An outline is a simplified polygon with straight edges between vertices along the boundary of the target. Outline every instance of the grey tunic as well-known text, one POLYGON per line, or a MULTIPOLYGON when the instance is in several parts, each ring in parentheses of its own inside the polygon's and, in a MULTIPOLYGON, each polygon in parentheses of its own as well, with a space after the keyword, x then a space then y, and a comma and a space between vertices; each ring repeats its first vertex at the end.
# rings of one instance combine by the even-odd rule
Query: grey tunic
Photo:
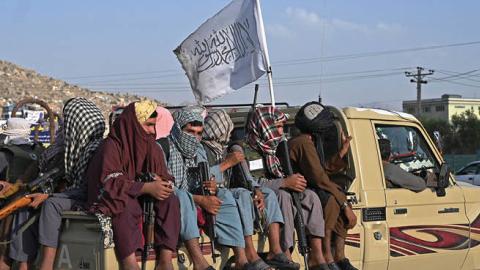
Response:
POLYGON ((386 162, 383 162, 383 166, 385 178, 398 187, 405 188, 416 192, 420 192, 426 188, 426 182, 420 177, 414 175, 402 169, 398 165, 386 162))

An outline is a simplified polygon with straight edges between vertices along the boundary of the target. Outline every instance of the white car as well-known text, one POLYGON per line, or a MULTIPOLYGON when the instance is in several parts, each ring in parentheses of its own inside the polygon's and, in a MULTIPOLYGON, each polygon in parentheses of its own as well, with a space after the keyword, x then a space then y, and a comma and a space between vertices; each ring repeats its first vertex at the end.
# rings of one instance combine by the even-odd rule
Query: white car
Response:
POLYGON ((465 182, 478 186, 480 186, 480 161, 475 161, 468 164, 457 172, 455 175, 456 180, 459 181, 465 182))

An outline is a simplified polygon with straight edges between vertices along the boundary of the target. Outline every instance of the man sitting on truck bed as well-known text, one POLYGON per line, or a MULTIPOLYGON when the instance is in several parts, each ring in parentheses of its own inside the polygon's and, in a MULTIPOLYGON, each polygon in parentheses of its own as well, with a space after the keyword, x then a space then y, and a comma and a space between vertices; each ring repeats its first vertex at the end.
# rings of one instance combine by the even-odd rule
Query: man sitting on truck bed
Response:
POLYGON ((219 164, 224 178, 216 181, 221 180, 226 183, 230 183, 228 187, 235 197, 242 222, 242 226, 246 245, 245 251, 251 262, 252 261, 262 260, 258 255, 253 244, 253 237, 255 230, 255 225, 264 229, 269 241, 269 251, 266 259, 266 263, 277 268, 284 269, 299 269, 300 265, 292 261, 282 251, 280 243, 280 229, 284 223, 283 218, 277 197, 273 190, 259 185, 256 179, 251 176, 247 165, 242 147, 237 144, 233 144, 227 153, 227 147, 234 125, 230 117, 225 110, 215 110, 209 112, 205 120, 202 145, 203 144, 206 151, 209 162, 212 166, 219 164), (229 162, 232 158, 241 160, 239 164, 234 166, 235 162, 229 162), (243 170, 243 174, 237 170, 243 170))
POLYGON ((82 204, 86 196, 85 172, 89 161, 97 147, 100 143, 105 129, 105 121, 101 112, 94 103, 83 98, 72 98, 66 102, 63 109, 64 127, 63 132, 64 138, 63 142, 57 137, 56 142, 47 149, 42 155, 38 169, 43 173, 53 169, 52 165, 60 170, 53 178, 53 188, 57 187, 62 181, 65 185, 62 192, 55 193, 51 190, 36 191, 26 196, 32 200, 28 207, 36 208, 42 206, 37 222, 22 232, 18 232, 21 236, 15 238, 11 245, 9 256, 13 259, 24 263, 20 266, 27 267, 35 257, 38 247, 38 243, 42 246, 43 250, 39 268, 43 270, 52 269, 58 244, 62 217, 61 216, 62 211, 69 210, 78 205, 82 204), (57 168, 59 164, 55 161, 60 153, 62 160, 62 168, 57 168))
POLYGON ((142 208, 139 201, 140 195, 147 195, 155 198, 154 207, 155 216, 154 237, 154 246, 157 252, 156 269, 173 269, 172 256, 178 241, 180 218, 179 201, 173 193, 171 182, 173 178, 168 172, 162 152, 155 143, 156 103, 149 101, 142 101, 129 104, 115 121, 108 135, 89 164, 87 173, 88 185, 88 203, 91 212, 95 213, 101 220, 111 220, 116 253, 121 269, 139 269, 136 259, 135 252, 143 247, 142 233, 139 225, 142 217, 142 208), (136 181, 138 177, 145 173, 153 173, 155 181, 147 182, 136 181))
POLYGON ((387 187, 392 188, 399 187, 408 189, 417 192, 423 191, 426 187, 426 181, 420 177, 408 172, 404 170, 399 166, 390 162, 391 156, 391 145, 390 140, 382 138, 378 140, 383 167, 385 179, 387 180, 387 187))
POLYGON ((307 188, 307 183, 303 175, 296 173, 289 175, 285 173, 280 161, 276 155, 277 149, 279 145, 284 139, 284 125, 287 119, 285 114, 274 107, 270 106, 255 108, 246 130, 248 144, 258 153, 262 156, 265 162, 265 169, 267 178, 260 181, 261 186, 267 187, 275 191, 278 198, 284 220, 284 226, 282 232, 282 249, 289 257, 294 246, 295 216, 302 212, 306 232, 309 242, 308 244, 311 249, 308 263, 311 269, 319 269, 323 270, 330 269, 327 265, 323 256, 322 249, 322 237, 324 237, 324 223, 321 203, 317 195, 311 189, 307 188), (292 192, 298 192, 300 196, 302 211, 298 211, 293 205, 293 199, 292 192))
MULTIPOLYGON (((181 220, 180 238, 185 244, 194 265, 194 269, 215 269, 207 263, 203 256, 199 244, 199 230, 197 222, 197 205, 209 214, 215 216, 214 230, 216 239, 210 239, 217 242, 221 245, 231 247, 235 255, 235 269, 268 269, 268 265, 249 262, 245 252, 245 243, 242 230, 240 226, 241 220, 237 208, 236 202, 232 194, 228 189, 216 186, 215 180, 206 181, 202 184, 198 167, 201 162, 208 162, 205 150, 200 142, 202 138, 204 120, 197 108, 187 107, 173 113, 175 122, 165 145, 159 142, 168 157, 168 167, 175 178, 175 193, 180 200, 181 220), (211 195, 202 195, 202 189, 207 189, 211 195)), ((209 167, 209 174, 220 178, 220 165, 209 167)))
POLYGON ((349 148, 351 137, 345 137, 342 133, 342 147, 336 154, 329 158, 324 155, 324 148, 323 142, 326 136, 335 129, 333 113, 318 102, 309 102, 302 106, 295 118, 295 125, 302 133, 289 141, 290 154, 293 170, 304 175, 308 182, 308 186, 315 189, 322 202, 325 219, 325 235, 323 243, 325 254, 324 254, 330 269, 354 270, 356 268, 351 265, 349 261, 345 256, 345 239, 347 234, 347 230, 353 228, 356 223, 356 217, 351 207, 347 201, 346 195, 340 186, 334 183, 329 177, 329 173, 341 171, 346 165, 342 158, 347 154, 349 148), (335 257, 333 257, 331 246, 335 235, 335 257))

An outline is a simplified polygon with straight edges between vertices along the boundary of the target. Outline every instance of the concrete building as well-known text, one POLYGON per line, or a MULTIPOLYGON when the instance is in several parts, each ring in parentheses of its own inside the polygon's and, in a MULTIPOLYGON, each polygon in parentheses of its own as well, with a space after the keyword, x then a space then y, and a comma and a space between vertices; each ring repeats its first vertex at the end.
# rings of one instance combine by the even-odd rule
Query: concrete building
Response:
MULTIPOLYGON (((426 118, 437 119, 441 119, 451 121, 453 115, 462 113, 468 110, 472 110, 480 120, 480 99, 474 98, 464 98, 460 95, 445 94, 440 97, 442 98, 428 99, 422 99, 421 104, 421 116, 426 118)), ((411 114, 415 114, 416 100, 409 100, 402 103, 403 111, 411 114)))

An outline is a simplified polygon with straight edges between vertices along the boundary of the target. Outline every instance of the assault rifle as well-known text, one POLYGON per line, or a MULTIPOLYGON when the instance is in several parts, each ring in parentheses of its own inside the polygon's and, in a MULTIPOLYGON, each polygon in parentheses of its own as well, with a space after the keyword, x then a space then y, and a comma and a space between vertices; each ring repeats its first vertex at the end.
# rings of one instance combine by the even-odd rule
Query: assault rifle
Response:
MULTIPOLYGON (((306 235, 304 219, 302 213, 302 207, 300 201, 300 194, 297 192, 291 191, 294 206, 297 210, 297 213, 295 217, 295 227, 298 237, 298 242, 299 250, 300 254, 304 257, 305 269, 309 270, 308 263, 309 248, 306 235)), ((293 170, 290 161, 288 146, 287 141, 283 140, 278 146, 276 150, 276 155, 279 159, 283 169, 286 175, 289 176, 293 174, 293 170)))
POLYGON ((0 209, 0 221, 17 210, 27 206, 34 200, 26 195, 38 192, 48 193, 52 192, 53 188, 53 183, 57 180, 64 176, 57 167, 47 172, 40 174, 37 178, 30 182, 26 184, 21 188, 14 194, 9 196, 12 198, 6 202, 6 206, 0 209))
MULTIPOLYGON (((141 268, 142 270, 146 270, 146 262, 148 258, 149 251, 154 248, 154 236, 155 214, 154 206, 155 200, 150 196, 146 194, 143 198, 143 219, 144 241, 144 246, 142 254, 141 263, 142 263, 141 268)), ((139 181, 145 183, 155 181, 155 175, 151 173, 145 173, 140 176, 139 181)))
MULTIPOLYGON (((247 165, 246 161, 243 161, 238 164, 232 167, 232 176, 240 178, 240 182, 238 186, 248 189, 252 193, 252 197, 256 196, 255 195, 255 188, 252 184, 253 177, 252 176, 247 165)), ((264 213, 261 213, 259 209, 254 204, 254 215, 255 213, 254 226, 258 233, 263 234, 264 232, 264 227, 265 221, 264 223, 265 218, 264 213)), ((243 149, 239 144, 234 144, 229 147, 229 152, 233 152, 235 151, 239 152, 244 153, 243 149)), ((231 187, 237 187, 236 183, 231 187)))
MULTIPOLYGON (((206 222, 206 232, 209 237, 211 241, 211 246, 212 260, 215 265, 216 262, 216 257, 220 256, 215 253, 215 240, 216 236, 215 229, 215 216, 211 214, 206 211, 203 211, 205 216, 206 222)), ((210 180, 209 167, 208 162, 199 162, 198 165, 199 172, 199 176, 201 181, 202 188, 201 188, 203 196, 215 196, 215 194, 211 194, 208 188, 204 188, 203 186, 205 182, 210 180)))

